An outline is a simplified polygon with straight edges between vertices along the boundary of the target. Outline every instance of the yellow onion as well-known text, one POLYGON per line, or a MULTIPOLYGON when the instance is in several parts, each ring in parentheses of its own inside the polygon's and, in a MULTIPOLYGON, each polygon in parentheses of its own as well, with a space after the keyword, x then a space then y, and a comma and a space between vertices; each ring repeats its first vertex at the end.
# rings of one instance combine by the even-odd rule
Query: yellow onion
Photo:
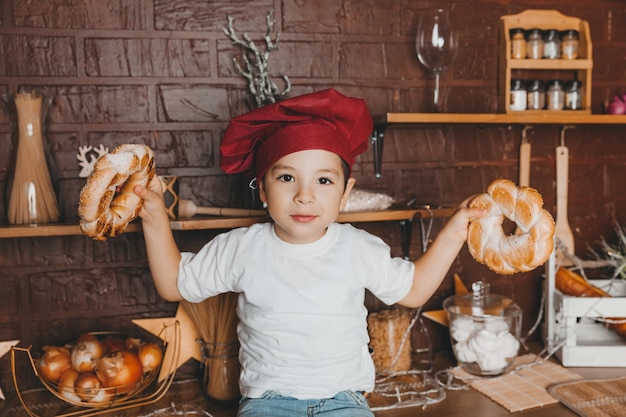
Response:
POLYGON ((102 383, 98 378, 94 372, 84 372, 79 374, 74 383, 75 392, 83 401, 93 403, 103 403, 111 400, 114 392, 103 387, 102 383))
POLYGON ((94 335, 86 334, 79 337, 76 344, 72 349, 71 356, 72 367, 79 372, 87 372, 92 371, 95 365, 95 361, 106 353, 105 345, 94 335))
POLYGON ((127 350, 120 350, 122 351, 111 352, 96 360, 95 370, 96 374, 105 387, 109 388, 114 387, 117 393, 125 393, 132 390, 142 378, 142 365, 137 353, 127 350))
POLYGON ((75 382, 78 378, 80 374, 79 372, 73 369, 68 369, 60 378, 58 382, 58 386, 59 392, 63 398, 72 402, 81 402, 81 398, 76 394, 74 386, 75 382))
POLYGON ((54 382, 58 381, 63 374, 71 367, 70 351, 66 348, 53 346, 43 346, 44 353, 41 358, 37 362, 37 367, 40 374, 47 379, 54 382))
POLYGON ((138 356, 142 365, 143 372, 150 372, 158 369, 162 362, 163 358, 163 353, 160 347, 156 343, 152 342, 147 342, 140 345, 138 352, 138 356))

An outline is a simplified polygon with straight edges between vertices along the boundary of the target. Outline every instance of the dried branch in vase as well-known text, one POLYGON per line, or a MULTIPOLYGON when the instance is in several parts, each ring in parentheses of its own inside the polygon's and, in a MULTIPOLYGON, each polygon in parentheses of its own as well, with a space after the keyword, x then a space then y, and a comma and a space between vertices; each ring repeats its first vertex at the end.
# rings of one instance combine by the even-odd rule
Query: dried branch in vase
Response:
POLYGON ((241 34, 242 39, 238 37, 233 26, 234 20, 232 17, 227 15, 227 26, 223 31, 230 39, 233 45, 239 47, 242 51, 241 58, 243 62, 243 66, 237 58, 233 56, 233 61, 236 71, 246 79, 248 83, 248 90, 255 100, 256 108, 269 104, 277 102, 291 90, 291 83, 287 75, 281 75, 286 85, 284 90, 281 92, 276 84, 271 80, 268 68, 270 53, 279 48, 279 42, 280 34, 278 31, 273 41, 271 35, 274 29, 273 11, 271 9, 266 16, 267 29, 263 38, 266 46, 262 52, 251 39, 247 33, 241 34))

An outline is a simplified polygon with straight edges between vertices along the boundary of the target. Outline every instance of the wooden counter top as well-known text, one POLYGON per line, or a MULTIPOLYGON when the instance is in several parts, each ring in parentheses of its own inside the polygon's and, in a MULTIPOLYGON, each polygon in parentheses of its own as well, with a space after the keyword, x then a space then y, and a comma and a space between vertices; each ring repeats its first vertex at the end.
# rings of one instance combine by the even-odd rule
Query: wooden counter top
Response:
MULTIPOLYGON (((515 416, 522 417, 577 417, 576 413, 559 403, 543 407, 515 413, 510 413, 503 407, 477 391, 469 388, 461 390, 446 390, 446 398, 438 403, 429 405, 424 409, 417 407, 401 408, 375 412, 376 417, 509 417, 515 416)), ((176 380, 164 397, 156 403, 114 413, 116 417, 135 417, 149 415, 155 411, 170 407, 172 403, 179 405, 190 404, 197 406, 209 412, 215 417, 236 417, 237 403, 220 403, 208 399, 201 393, 201 379, 193 376, 177 374, 176 380)), ((29 391, 26 396, 26 401, 30 408, 55 410, 53 405, 60 402, 43 388, 29 391)), ((626 368, 567 368, 581 375, 586 379, 600 379, 620 377, 626 375, 626 368)), ((14 393, 7 393, 7 401, 0 401, 0 417, 10 417, 25 412, 14 393)), ((43 413, 40 417, 46 417, 57 415, 52 410, 50 414, 43 413)), ((444 359, 436 362, 447 362, 447 354, 443 353, 444 359)))

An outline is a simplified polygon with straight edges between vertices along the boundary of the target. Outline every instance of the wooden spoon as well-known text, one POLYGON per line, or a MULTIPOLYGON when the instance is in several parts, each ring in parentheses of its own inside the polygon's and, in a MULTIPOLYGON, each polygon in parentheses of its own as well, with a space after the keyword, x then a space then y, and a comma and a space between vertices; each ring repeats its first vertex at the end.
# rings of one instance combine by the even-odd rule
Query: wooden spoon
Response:
POLYGON ((569 151, 567 147, 564 143, 564 132, 571 126, 564 126, 561 131, 561 145, 556 148, 556 214, 555 235, 560 244, 557 241, 557 247, 556 256, 557 264, 566 262, 566 258, 563 252, 563 247, 570 255, 574 255, 574 237, 568 221, 568 212, 567 208, 568 200, 568 175, 569 151))

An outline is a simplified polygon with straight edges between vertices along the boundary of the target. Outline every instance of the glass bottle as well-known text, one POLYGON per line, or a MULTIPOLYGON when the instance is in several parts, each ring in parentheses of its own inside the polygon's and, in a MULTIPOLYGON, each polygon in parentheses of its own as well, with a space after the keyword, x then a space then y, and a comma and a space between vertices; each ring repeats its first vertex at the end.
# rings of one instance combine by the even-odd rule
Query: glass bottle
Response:
POLYGON ((553 80, 548 83, 546 89, 546 110, 564 110, 564 93, 563 89, 562 82, 558 80, 553 80))
POLYGON ((509 107, 511 111, 521 111, 526 110, 527 99, 526 90, 524 83, 521 79, 511 79, 511 87, 509 107))
POLYGON ((578 59, 579 35, 578 31, 569 29, 571 30, 565 30, 561 32, 561 55, 563 59, 578 59))
POLYGON ((564 93, 565 97, 564 102, 564 108, 570 110, 582 110, 582 82, 578 80, 573 80, 566 83, 565 86, 564 93))
POLYGON ((545 106, 545 92, 543 82, 540 80, 529 80, 526 87, 527 93, 527 110, 542 110, 545 106))
POLYGON ((514 28, 509 31, 511 44, 511 59, 524 59, 526 56, 526 44, 525 33, 524 29, 520 28, 514 28))
POLYGON ((541 59, 543 56, 543 51, 544 47, 542 35, 542 31, 536 27, 535 29, 531 29, 526 32, 526 48, 527 52, 526 55, 528 59, 541 59))
POLYGON ((559 31, 552 29, 543 32, 544 49, 543 50, 543 58, 550 59, 558 59, 560 56, 560 36, 559 31))

